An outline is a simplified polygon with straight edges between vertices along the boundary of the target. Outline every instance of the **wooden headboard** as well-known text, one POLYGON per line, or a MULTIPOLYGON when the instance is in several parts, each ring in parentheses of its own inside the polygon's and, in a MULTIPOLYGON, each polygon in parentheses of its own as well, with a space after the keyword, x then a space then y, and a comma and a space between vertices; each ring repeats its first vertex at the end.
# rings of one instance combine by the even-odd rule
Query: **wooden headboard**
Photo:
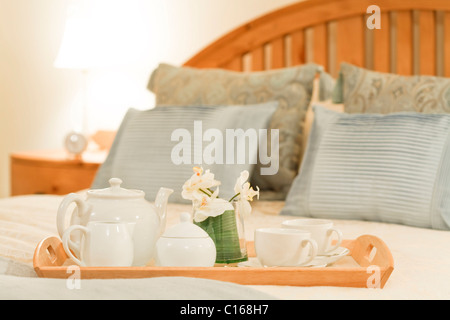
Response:
POLYGON ((217 40, 185 63, 186 66, 205 68, 221 68, 239 71, 256 71, 286 67, 310 62, 314 62, 323 66, 336 78, 341 62, 345 61, 369 69, 406 75, 418 74, 444 76, 450 77, 450 0, 306 0, 275 11, 245 24, 217 40), (372 5, 377 5, 381 10, 381 29, 370 29, 366 27, 366 20, 372 14, 367 14, 367 8, 372 5))

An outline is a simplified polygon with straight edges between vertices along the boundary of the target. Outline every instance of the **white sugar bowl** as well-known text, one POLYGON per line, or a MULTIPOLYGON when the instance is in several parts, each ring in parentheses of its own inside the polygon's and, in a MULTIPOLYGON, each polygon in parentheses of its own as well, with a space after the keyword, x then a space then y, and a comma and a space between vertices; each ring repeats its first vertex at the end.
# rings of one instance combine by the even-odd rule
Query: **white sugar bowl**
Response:
POLYGON ((180 223, 166 230, 162 236, 158 240, 156 246, 156 260, 155 262, 157 266, 176 267, 210 267, 214 266, 216 258, 216 248, 214 242, 206 232, 201 228, 195 225, 191 221, 190 214, 184 211, 180 216, 180 223))

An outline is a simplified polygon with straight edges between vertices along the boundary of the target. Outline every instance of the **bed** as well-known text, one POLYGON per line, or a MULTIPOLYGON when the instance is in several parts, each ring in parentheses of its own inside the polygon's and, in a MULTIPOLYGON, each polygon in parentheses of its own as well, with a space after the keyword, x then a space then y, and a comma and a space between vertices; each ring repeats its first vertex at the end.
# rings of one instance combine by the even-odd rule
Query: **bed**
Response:
MULTIPOLYGON (((218 281, 183 278, 161 278, 134 280, 83 280, 82 290, 68 290, 63 280, 37 278, 32 265, 33 253, 38 242, 48 236, 56 235, 56 211, 63 197, 46 195, 31 195, 0 199, 0 298, 89 299, 103 298, 132 299, 140 298, 157 299, 450 299, 450 233, 443 220, 447 219, 443 212, 441 220, 425 226, 418 220, 396 221, 344 216, 331 218, 347 239, 354 239, 363 234, 370 234, 381 238, 391 250, 396 267, 383 289, 332 287, 308 287, 241 285, 218 281), (185 288, 191 289, 188 297, 184 293, 185 288)), ((423 1, 375 1, 380 10, 381 29, 368 29, 365 22, 373 13, 366 10, 374 1, 348 0, 309 0, 275 11, 239 27, 210 45, 186 62, 183 68, 231 70, 237 72, 260 72, 283 69, 310 63, 321 66, 320 71, 336 79, 342 76, 341 62, 352 64, 354 73, 357 68, 402 76, 424 75, 450 78, 450 3, 441 0, 423 1)), ((281 186, 281 199, 268 193, 267 197, 253 203, 253 211, 245 224, 246 239, 253 240, 255 228, 281 225, 282 221, 299 217, 291 214, 281 214, 289 196, 281 186)), ((192 209, 190 204, 170 203, 168 210, 168 227, 178 222, 179 213, 192 209)), ((308 101, 308 109, 302 116, 303 128, 311 128, 311 110, 314 97, 308 101)), ((347 112, 351 102, 341 101, 336 105, 327 100, 328 108, 347 112)), ((365 112, 376 104, 366 103, 359 109, 359 103, 353 113, 365 112)), ((344 93, 344 97, 334 96, 334 100, 351 99, 344 93)), ((306 148, 312 140, 302 136, 306 148)), ((292 177, 288 188, 292 189, 296 177, 292 177)), ((149 87, 153 87, 155 79, 151 79, 149 87)))

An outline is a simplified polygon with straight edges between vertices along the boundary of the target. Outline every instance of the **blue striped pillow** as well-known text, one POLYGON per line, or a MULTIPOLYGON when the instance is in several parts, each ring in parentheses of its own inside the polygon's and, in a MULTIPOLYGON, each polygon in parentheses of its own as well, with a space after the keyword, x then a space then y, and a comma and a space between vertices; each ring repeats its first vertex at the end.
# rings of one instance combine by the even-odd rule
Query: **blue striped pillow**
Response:
MULTIPOLYGON (((92 186, 96 189, 109 187, 108 180, 113 177, 123 179, 123 188, 144 190, 147 200, 153 201, 160 187, 172 188, 175 192, 170 197, 170 202, 179 203, 190 203, 182 198, 181 193, 183 183, 193 175, 192 168, 196 166, 202 166, 205 170, 209 169, 221 183, 219 196, 226 199, 234 195, 234 185, 241 172, 245 170, 252 172, 255 166, 248 159, 258 156, 253 148, 246 148, 247 156, 245 163, 227 164, 216 163, 205 164, 202 151, 198 152, 197 145, 203 145, 204 134, 207 129, 215 129, 220 131, 225 138, 227 129, 259 130, 267 128, 272 115, 278 107, 278 102, 269 102, 260 104, 240 106, 181 106, 159 107, 143 111, 132 109, 128 111, 123 120, 107 158, 99 170, 92 186), (178 163, 173 161, 172 150, 181 143, 190 151, 186 153, 191 162, 178 163), (177 128, 189 132, 190 140, 173 141, 172 135, 177 128), (201 121, 201 132, 196 131, 195 122, 201 121), (200 143, 195 142, 200 139, 200 143)), ((205 141, 206 146, 210 143, 205 141)))
POLYGON ((315 105, 314 110, 315 116, 305 157, 299 174, 296 178, 288 195, 282 214, 321 218, 366 220, 402 224, 418 227, 449 230, 450 222, 450 114, 426 114, 407 112, 384 114, 354 114, 338 113, 315 105))

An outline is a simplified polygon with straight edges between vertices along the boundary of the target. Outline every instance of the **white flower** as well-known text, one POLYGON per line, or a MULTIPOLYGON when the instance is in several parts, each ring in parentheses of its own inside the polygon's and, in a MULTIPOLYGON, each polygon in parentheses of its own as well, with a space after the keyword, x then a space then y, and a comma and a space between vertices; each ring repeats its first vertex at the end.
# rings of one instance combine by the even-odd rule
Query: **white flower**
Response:
POLYGON ((245 217, 250 214, 252 209, 249 201, 252 201, 256 195, 259 200, 259 188, 255 191, 250 185, 247 181, 249 177, 249 172, 245 170, 246 171, 242 171, 240 176, 237 180, 234 190, 238 198, 237 203, 237 207, 240 213, 245 217))
POLYGON ((201 201, 195 211, 194 216, 194 222, 201 222, 205 220, 209 217, 215 217, 223 213, 228 210, 234 210, 233 205, 229 202, 223 199, 217 198, 217 196, 219 191, 218 187, 215 192, 210 196, 204 195, 201 200, 201 201))
POLYGON ((214 179, 214 174, 211 173, 210 170, 206 170, 203 174, 203 168, 197 167, 193 167, 194 173, 191 178, 187 180, 183 186, 182 192, 182 196, 184 199, 191 200, 196 202, 201 200, 206 194, 211 195, 212 191, 208 189, 220 185, 220 182, 214 179))

